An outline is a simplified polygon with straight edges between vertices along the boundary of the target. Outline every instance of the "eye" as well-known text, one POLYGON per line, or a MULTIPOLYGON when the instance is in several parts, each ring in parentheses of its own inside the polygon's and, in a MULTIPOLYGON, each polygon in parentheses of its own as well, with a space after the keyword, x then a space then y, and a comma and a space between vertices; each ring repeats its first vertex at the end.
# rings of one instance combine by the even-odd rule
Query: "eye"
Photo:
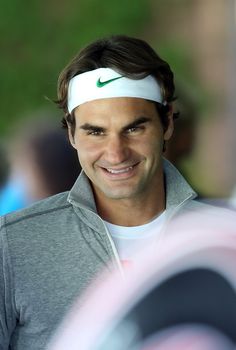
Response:
POLYGON ((130 134, 134 134, 139 132, 143 130, 144 130, 144 126, 133 126, 135 127, 130 127, 130 128, 126 130, 126 133, 130 134))
POLYGON ((98 136, 103 136, 105 134, 103 130, 95 129, 93 130, 89 130, 87 133, 87 135, 98 136))
POLYGON ((128 133, 132 133, 136 131, 137 131, 138 128, 136 127, 131 127, 133 128, 129 128, 127 131, 128 133))

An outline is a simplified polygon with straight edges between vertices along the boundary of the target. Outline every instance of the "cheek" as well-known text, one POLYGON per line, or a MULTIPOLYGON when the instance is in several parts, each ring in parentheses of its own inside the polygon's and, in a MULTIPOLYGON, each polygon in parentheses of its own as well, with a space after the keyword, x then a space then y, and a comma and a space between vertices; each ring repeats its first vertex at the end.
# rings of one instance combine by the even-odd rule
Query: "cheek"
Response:
POLYGON ((102 152, 101 147, 100 147, 96 144, 91 142, 87 142, 83 140, 78 141, 80 142, 76 142, 76 147, 79 159, 81 163, 85 163, 85 164, 95 160, 99 158, 102 152))
POLYGON ((141 149, 145 154, 149 155, 153 154, 154 156, 158 156, 161 151, 162 153, 163 145, 163 135, 160 131, 159 133, 153 133, 151 134, 143 140, 142 144, 141 149))

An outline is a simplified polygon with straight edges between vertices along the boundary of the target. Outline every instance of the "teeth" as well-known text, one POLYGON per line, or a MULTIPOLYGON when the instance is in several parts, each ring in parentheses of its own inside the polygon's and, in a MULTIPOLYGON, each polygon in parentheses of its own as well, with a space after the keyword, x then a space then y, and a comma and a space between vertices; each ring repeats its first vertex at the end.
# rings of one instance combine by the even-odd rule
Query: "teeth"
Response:
POLYGON ((111 169, 107 168, 106 170, 111 173, 114 174, 119 174, 128 172, 129 170, 133 168, 131 165, 130 167, 123 169, 117 170, 119 169, 111 169))

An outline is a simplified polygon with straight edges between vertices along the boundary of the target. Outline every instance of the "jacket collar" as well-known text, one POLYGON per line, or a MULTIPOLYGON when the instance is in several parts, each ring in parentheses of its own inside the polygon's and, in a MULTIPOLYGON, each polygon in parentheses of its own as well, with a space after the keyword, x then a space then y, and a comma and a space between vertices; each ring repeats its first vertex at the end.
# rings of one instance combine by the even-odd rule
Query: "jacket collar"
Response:
POLYGON ((184 202, 189 199, 193 199, 197 197, 197 194, 188 183, 185 179, 180 173, 174 165, 167 160, 163 158, 164 168, 165 181, 166 199, 166 209, 168 209, 176 207, 180 205, 184 202))
MULTIPOLYGON (((170 162, 165 159, 163 159, 165 179, 166 195, 166 210, 171 209, 176 207, 180 205, 188 199, 194 199, 197 195, 181 174, 179 172, 170 162)), ((96 212, 96 205, 95 203, 92 189, 88 179, 83 170, 69 193, 67 200, 73 205, 80 208, 87 209, 91 211, 96 212)))
POLYGON ((77 207, 79 207, 90 210, 96 212, 96 205, 94 199, 93 191, 88 178, 86 175, 83 170, 82 170, 78 178, 70 191, 67 199, 69 202, 77 207))

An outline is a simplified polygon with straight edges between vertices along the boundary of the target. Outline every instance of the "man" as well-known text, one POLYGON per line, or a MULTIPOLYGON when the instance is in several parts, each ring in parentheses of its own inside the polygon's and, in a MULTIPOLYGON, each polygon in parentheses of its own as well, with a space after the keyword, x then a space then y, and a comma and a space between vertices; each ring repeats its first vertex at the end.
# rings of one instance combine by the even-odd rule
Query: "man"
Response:
POLYGON ((202 205, 195 201, 196 194, 172 165, 162 159, 162 153, 173 132, 173 112, 174 88, 173 75, 168 64, 160 58, 146 42, 124 36, 114 36, 107 39, 96 41, 82 50, 66 67, 59 78, 57 103, 65 112, 64 124, 68 129, 69 137, 72 145, 77 151, 83 171, 70 192, 53 196, 19 212, 1 218, 0 321, 0 349, 42 349, 61 320, 76 296, 82 292, 98 272, 104 269, 120 269, 121 273, 126 269, 122 266, 135 266, 135 254, 143 245, 156 242, 166 229, 171 218, 185 211, 197 210, 202 205))

